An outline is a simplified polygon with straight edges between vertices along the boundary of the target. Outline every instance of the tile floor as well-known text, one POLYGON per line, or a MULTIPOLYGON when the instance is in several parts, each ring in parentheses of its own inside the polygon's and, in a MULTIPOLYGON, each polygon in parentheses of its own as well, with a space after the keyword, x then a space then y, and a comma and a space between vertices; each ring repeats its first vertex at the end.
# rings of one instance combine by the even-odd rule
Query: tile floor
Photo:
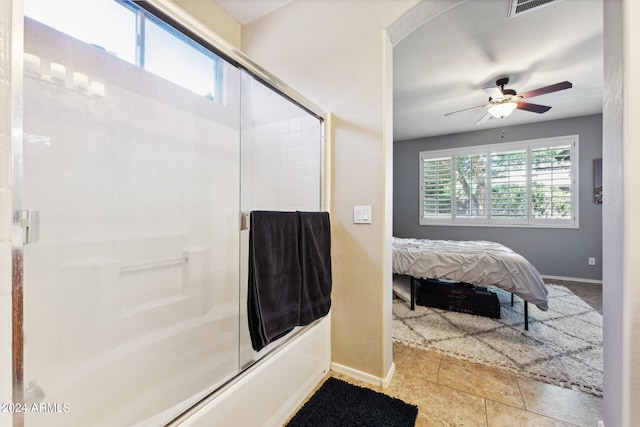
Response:
POLYGON ((518 427, 574 426, 595 427, 602 416, 602 399, 592 395, 517 376, 511 373, 455 359, 432 352, 394 343, 393 347, 396 370, 390 386, 385 390, 331 371, 330 375, 353 384, 374 389, 418 406, 417 427, 447 426, 518 427))
MULTIPOLYGON (((489 367, 455 359, 432 352, 394 343, 393 354, 396 370, 390 386, 382 389, 334 372, 329 375, 363 387, 367 387, 417 405, 419 409, 415 427, 464 427, 471 426, 494 427, 566 427, 570 426, 593 427, 603 418, 603 407, 602 398, 585 393, 548 384, 489 367)), ((602 285, 567 282, 549 281, 567 286, 602 314, 602 285)))

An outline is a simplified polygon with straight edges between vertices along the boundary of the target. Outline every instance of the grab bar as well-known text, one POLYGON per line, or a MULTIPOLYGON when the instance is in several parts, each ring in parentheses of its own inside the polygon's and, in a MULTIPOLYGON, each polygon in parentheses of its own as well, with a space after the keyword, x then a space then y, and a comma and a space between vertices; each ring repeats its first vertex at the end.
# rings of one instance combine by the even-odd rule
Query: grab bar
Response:
POLYGON ((189 260, 188 257, 179 257, 181 258, 176 258, 160 259, 152 261, 124 265, 120 267, 120 274, 125 274, 147 270, 169 267, 183 264, 188 263, 189 260))

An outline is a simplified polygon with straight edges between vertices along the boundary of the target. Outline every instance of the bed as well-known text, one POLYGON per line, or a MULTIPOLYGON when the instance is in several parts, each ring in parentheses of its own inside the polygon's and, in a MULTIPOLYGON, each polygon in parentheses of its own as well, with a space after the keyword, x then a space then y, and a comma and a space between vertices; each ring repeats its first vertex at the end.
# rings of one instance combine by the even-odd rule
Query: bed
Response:
POLYGON ((393 237, 393 273, 411 277, 411 305, 413 309, 415 293, 415 278, 443 279, 485 286, 493 285, 521 298, 525 301, 525 328, 528 328, 528 314, 527 303, 532 303, 545 312, 548 308, 548 291, 540 275, 533 265, 522 256, 507 247, 495 242, 485 241, 463 241, 435 240, 393 237))

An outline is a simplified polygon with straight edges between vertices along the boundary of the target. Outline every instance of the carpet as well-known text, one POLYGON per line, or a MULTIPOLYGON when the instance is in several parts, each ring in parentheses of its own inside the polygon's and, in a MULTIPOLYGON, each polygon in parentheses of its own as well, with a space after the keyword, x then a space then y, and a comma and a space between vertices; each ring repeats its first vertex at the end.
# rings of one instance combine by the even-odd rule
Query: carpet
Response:
POLYGON ((549 309, 546 313, 529 303, 529 331, 524 330, 523 301, 516 296, 514 307, 510 305, 510 293, 495 287, 489 287, 490 291, 497 292, 501 307, 501 320, 420 306, 416 305, 416 311, 411 311, 407 302, 395 298, 393 304, 393 340, 418 348, 432 350, 448 356, 507 370, 519 375, 601 396, 603 389, 602 333, 602 316, 568 289, 558 285, 547 285, 549 292, 549 309))
POLYGON ((339 427, 343 426, 396 427, 403 427, 414 426, 418 410, 417 406, 408 404, 401 400, 369 389, 353 385, 330 376, 324 383, 294 416, 286 426, 291 427, 339 427))

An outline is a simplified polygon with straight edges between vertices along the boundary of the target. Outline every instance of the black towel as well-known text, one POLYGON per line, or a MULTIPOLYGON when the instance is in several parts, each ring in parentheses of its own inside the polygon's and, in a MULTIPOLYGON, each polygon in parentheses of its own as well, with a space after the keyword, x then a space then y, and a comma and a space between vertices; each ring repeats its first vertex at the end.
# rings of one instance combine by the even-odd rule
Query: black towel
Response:
POLYGON ((331 305, 331 290, 332 286, 331 265, 331 250, 330 221, 328 212, 298 212, 300 224, 300 246, 299 253, 302 276, 302 282, 299 325, 305 325, 328 314, 331 305))
POLYGON ((253 348, 258 351, 271 342, 291 331, 299 322, 302 277, 299 259, 299 220, 296 212, 253 211, 251 215, 249 250, 248 306, 248 320, 253 348))
POLYGON ((268 344, 289 332, 296 326, 303 326, 326 315, 331 307, 331 246, 329 214, 325 212, 295 212, 253 211, 251 215, 249 254, 248 298, 247 303, 249 328, 253 348, 258 351, 268 344))

